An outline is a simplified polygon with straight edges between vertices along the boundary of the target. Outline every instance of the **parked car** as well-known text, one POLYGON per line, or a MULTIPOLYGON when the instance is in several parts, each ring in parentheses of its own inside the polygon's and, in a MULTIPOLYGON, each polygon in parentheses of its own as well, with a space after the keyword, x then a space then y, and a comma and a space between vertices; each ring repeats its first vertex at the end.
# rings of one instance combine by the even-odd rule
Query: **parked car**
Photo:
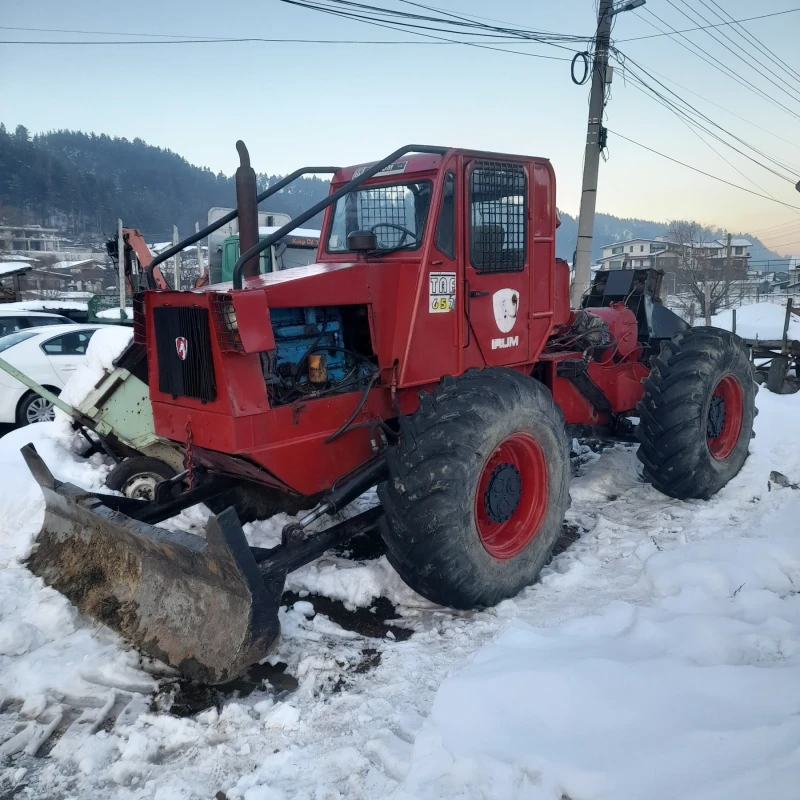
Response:
POLYGON ((22 330, 37 327, 53 325, 75 324, 72 320, 65 316, 57 314, 19 309, 6 309, 0 308, 0 337, 22 330))
MULTIPOLYGON (((58 394, 72 374, 83 361, 90 339, 99 326, 92 326, 71 323, 19 330, 0 338, 0 357, 43 386, 58 394)), ((52 404, 31 390, 4 371, 0 369, 0 423, 14 423, 25 425, 54 419, 54 410, 52 404)))

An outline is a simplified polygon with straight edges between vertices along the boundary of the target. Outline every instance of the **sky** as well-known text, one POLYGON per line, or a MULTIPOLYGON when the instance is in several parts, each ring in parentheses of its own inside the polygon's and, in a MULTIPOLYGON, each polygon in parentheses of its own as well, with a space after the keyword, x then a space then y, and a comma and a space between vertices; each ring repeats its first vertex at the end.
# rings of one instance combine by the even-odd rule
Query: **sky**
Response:
MULTIPOLYGON (((589 86, 576 86, 570 78, 570 62, 532 56, 571 58, 580 46, 563 49, 529 42, 497 45, 530 54, 502 53, 464 45, 410 44, 191 43, 44 46, 30 40, 141 40, 144 36, 301 38, 308 39, 411 40, 420 38, 270 0, 138 0, 135 6, 98 0, 39 0, 35 3, 5 3, 0 39, 30 42, 0 45, 0 120, 10 129, 21 123, 34 132, 65 128, 133 138, 173 150, 193 163, 231 174, 238 163, 234 141, 244 139, 257 172, 285 173, 310 163, 350 164, 376 160, 409 141, 550 157, 557 174, 559 207, 572 215, 578 212, 589 86)), ((800 254, 800 195, 791 183, 690 127, 644 93, 617 66, 606 111, 608 162, 601 162, 597 210, 621 216, 664 221, 687 218, 735 232, 750 231, 781 254, 800 254), (797 207, 793 209, 719 183, 620 138, 619 134, 733 183, 797 207)), ((681 11, 717 22, 713 0, 647 0, 646 8, 616 15, 613 35, 617 48, 725 129, 786 165, 800 181, 800 11, 743 23, 745 28, 797 73, 796 78, 771 61, 764 77, 745 61, 753 55, 768 60, 729 27, 722 28, 738 47, 723 40, 724 48, 703 30, 685 34, 740 77, 774 95, 789 111, 774 106, 687 51, 668 36, 627 41, 657 33, 651 23, 664 27, 649 11, 679 30, 708 23, 690 21, 681 11)), ((540 30, 591 36, 596 26, 595 0, 427 0, 440 9, 540 30)), ((796 8, 799 0, 716 0, 736 20, 796 8)), ((374 4, 415 11, 400 0, 371 0, 374 4)))

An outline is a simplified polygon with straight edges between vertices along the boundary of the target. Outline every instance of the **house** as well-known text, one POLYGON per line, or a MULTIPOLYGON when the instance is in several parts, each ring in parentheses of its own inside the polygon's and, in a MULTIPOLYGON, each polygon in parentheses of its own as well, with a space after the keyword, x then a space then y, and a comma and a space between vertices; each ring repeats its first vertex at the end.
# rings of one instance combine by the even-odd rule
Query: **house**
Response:
POLYGON ((117 276, 115 272, 91 258, 74 261, 61 261, 45 264, 35 264, 19 281, 27 299, 44 297, 53 298, 71 292, 91 295, 99 293, 116 285, 117 276))
POLYGON ((0 261, 0 303, 14 302, 20 300, 21 296, 20 278, 28 272, 32 269, 32 264, 26 261, 0 261))
POLYGON ((620 269, 656 267, 658 258, 668 256, 668 251, 678 247, 663 237, 658 237, 654 239, 636 238, 617 243, 612 243, 602 247, 602 256, 598 263, 600 269, 620 269))
MULTIPOLYGON (((663 270, 665 274, 665 287, 668 293, 674 293, 680 289, 677 273, 680 259, 685 258, 689 248, 668 240, 664 237, 657 237, 652 239, 638 238, 616 243, 611 243, 602 247, 602 256, 598 263, 600 269, 614 270, 651 267, 663 270)), ((712 271, 721 270, 730 263, 731 273, 742 278, 746 276, 751 244, 747 239, 731 237, 729 254, 727 237, 692 245, 692 256, 695 262, 712 271)))
POLYGON ((66 242, 63 238, 58 235, 58 228, 45 228, 39 225, 0 225, 0 251, 26 251, 49 252, 59 251, 66 242))

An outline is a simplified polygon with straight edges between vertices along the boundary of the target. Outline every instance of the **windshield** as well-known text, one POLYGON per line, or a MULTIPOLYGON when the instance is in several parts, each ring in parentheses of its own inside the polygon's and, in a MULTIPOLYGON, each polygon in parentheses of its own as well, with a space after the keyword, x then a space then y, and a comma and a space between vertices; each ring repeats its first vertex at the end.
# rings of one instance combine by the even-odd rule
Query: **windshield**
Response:
POLYGON ((421 243, 430 203, 431 185, 429 181, 370 187, 356 190, 337 201, 334 209, 327 247, 329 252, 348 252, 347 239, 348 235, 357 231, 370 231, 375 232, 378 250, 405 249, 416 249, 421 243))
POLYGON ((36 332, 26 331, 21 331, 13 333, 0 337, 0 353, 15 345, 20 343, 36 335, 36 332))
POLYGON ((284 270, 299 266, 305 266, 315 263, 316 259, 316 247, 308 248, 292 247, 279 243, 275 248, 277 270, 284 270))

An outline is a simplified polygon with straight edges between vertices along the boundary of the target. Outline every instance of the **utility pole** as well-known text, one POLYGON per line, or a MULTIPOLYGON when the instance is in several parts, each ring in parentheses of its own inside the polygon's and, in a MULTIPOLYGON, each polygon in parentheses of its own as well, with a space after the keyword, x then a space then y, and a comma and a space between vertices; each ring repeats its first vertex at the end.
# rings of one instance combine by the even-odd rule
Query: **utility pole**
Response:
MULTIPOLYGON (((197 253, 198 275, 198 279, 202 278, 204 271, 203 255, 202 244, 202 240, 198 240, 197 245, 197 253)), ((196 234, 200 229, 199 222, 196 222, 195 227, 196 234)))
MULTIPOLYGON (((181 276, 180 272, 181 258, 181 253, 176 253, 173 258, 174 280, 174 289, 179 292, 181 288, 181 276)), ((172 242, 173 246, 178 244, 180 240, 179 239, 178 229, 176 225, 173 225, 173 235, 172 242)))
POLYGON ((117 232, 118 242, 118 257, 120 304, 120 320, 126 319, 126 289, 125 268, 126 254, 122 220, 118 218, 118 228, 117 232))
POLYGON ((595 38, 586 144, 585 149, 583 179, 572 290, 572 307, 579 307, 582 298, 590 284, 593 232, 596 204, 600 155, 605 146, 606 130, 602 125, 606 83, 610 81, 608 58, 612 19, 618 13, 635 9, 645 4, 645 0, 632 0, 614 6, 613 0, 599 0, 597 29, 595 38))

